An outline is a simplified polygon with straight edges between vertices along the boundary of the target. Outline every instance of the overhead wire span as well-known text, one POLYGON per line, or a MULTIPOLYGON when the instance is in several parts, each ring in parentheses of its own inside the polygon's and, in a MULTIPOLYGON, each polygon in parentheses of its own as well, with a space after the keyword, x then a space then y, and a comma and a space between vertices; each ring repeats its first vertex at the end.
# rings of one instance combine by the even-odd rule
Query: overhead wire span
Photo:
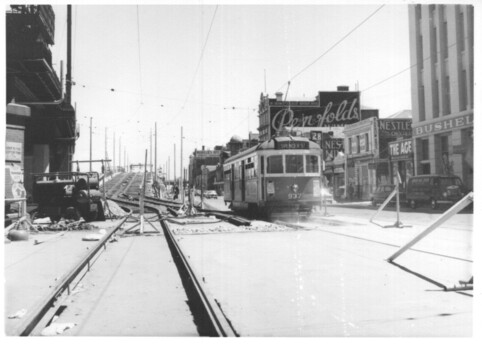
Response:
POLYGON ((170 125, 173 120, 177 118, 184 109, 187 103, 189 96, 191 93, 194 82, 202 60, 203 58, 204 52, 208 42, 213 24, 215 19, 219 4, 218 6, 217 4, 213 15, 211 21, 209 29, 198 61, 189 89, 183 104, 181 108, 177 114, 166 124, 170 125))
POLYGON ((141 51, 140 44, 141 46, 140 35, 139 15, 139 7, 138 5, 136 6, 137 12, 136 10, 137 16, 137 27, 138 47, 138 55, 139 75, 140 88, 141 104, 143 99, 142 92, 142 78, 141 59, 141 51))
POLYGON ((292 77, 285 83, 278 88, 277 91, 279 91, 287 84, 292 81, 300 75, 317 62, 328 53, 337 46, 343 41, 360 27, 372 17, 386 5, 383 4, 380 6, 362 21, 352 29, 335 43, 322 54, 309 64, 306 66, 292 77))

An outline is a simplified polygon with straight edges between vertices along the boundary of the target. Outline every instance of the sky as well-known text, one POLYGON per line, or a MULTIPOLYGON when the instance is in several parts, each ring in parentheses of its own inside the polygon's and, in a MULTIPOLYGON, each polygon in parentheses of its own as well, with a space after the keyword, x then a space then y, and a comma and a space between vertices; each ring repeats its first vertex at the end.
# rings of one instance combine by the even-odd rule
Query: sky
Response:
MULTIPOLYGON (((362 106, 379 109, 381 118, 411 107, 409 70, 382 83, 387 78, 409 67, 408 8, 403 4, 337 5, 319 4, 301 5, 239 5, 224 4, 192 5, 147 4, 135 5, 73 5, 72 56, 73 77, 72 100, 76 107, 80 133, 74 160, 89 160, 90 118, 93 126, 93 159, 105 158, 105 149, 112 159, 114 131, 116 140, 116 160, 119 156, 119 141, 123 161, 125 148, 130 163, 144 162, 145 151, 154 153, 154 129, 157 122, 157 165, 164 166, 170 157, 172 170, 175 144, 177 175, 180 169, 181 126, 183 130, 183 163, 186 168, 191 153, 204 145, 207 149, 226 144, 234 134, 246 139, 250 131, 256 133, 258 125, 257 111, 261 92, 273 97, 276 91, 286 94, 289 80, 288 100, 313 100, 319 91, 334 91, 338 85, 348 85, 352 91, 359 87, 362 106), (105 140, 107 127, 107 148, 105 140)), ((66 65, 66 4, 55 4, 56 21, 55 44, 52 48, 54 68, 59 73, 62 60, 66 65)))

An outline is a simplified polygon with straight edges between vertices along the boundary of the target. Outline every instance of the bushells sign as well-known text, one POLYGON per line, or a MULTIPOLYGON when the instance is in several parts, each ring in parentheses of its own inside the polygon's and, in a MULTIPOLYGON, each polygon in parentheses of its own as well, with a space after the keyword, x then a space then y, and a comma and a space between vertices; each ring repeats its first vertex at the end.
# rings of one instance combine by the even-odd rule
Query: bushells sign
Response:
POLYGON ((285 128, 302 127, 337 127, 355 123, 361 121, 360 104, 360 92, 355 92, 319 92, 317 101, 311 102, 308 105, 302 101, 296 102, 281 102, 270 103, 270 122, 271 136, 285 128))

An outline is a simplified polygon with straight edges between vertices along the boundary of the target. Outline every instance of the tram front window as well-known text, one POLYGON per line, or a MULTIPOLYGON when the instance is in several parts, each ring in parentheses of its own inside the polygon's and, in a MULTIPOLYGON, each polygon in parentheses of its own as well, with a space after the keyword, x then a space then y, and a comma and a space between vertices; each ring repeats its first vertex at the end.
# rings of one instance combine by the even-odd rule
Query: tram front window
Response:
POLYGON ((286 155, 286 172, 289 173, 303 173, 303 156, 301 155, 286 155))
POLYGON ((319 171, 319 167, 318 156, 314 155, 306 155, 306 172, 309 173, 318 173, 319 171))
POLYGON ((277 155, 275 156, 271 156, 267 157, 267 173, 283 173, 283 164, 282 157, 281 155, 277 155))

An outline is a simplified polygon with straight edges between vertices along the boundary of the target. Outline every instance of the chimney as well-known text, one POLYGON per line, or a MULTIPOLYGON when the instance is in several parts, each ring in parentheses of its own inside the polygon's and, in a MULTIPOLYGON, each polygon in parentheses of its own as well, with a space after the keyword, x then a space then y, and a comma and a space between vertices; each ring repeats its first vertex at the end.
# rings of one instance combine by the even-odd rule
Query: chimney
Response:
POLYGON ((349 86, 343 85, 339 85, 341 86, 337 86, 337 91, 349 91, 349 86))
POLYGON ((283 93, 281 92, 277 92, 275 93, 276 99, 276 101, 282 101, 283 93))

